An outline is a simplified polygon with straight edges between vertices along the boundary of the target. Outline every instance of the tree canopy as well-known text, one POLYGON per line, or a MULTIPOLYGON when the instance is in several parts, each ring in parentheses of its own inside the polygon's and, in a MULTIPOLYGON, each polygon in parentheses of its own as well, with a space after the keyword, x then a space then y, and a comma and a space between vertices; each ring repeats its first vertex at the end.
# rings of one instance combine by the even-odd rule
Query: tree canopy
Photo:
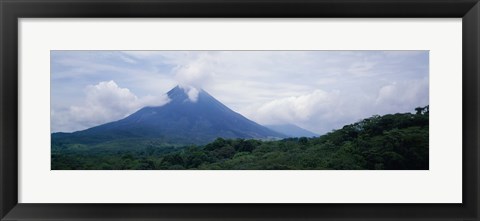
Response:
POLYGON ((338 129, 319 137, 310 138, 302 137, 271 141, 218 138, 209 144, 198 146, 177 146, 170 144, 160 143, 153 140, 124 140, 120 143, 116 142, 93 146, 88 146, 77 144, 70 144, 52 143, 52 169, 57 170, 84 169, 122 170, 126 169, 139 170, 180 170, 189 169, 212 170, 423 170, 429 168, 429 106, 415 108, 415 113, 399 113, 380 116, 376 115, 338 129))

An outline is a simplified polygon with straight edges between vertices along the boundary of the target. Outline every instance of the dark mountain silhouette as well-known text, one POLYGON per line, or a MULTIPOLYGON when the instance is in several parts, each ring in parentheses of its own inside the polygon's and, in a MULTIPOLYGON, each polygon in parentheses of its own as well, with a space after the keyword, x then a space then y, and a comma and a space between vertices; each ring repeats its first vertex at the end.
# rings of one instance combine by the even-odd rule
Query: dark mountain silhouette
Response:
POLYGON ((307 130, 295 125, 291 124, 283 124, 279 125, 264 125, 268 128, 272 130, 286 135, 290 137, 314 137, 319 136, 319 135, 307 130))
POLYGON ((201 89, 198 95, 198 99, 194 102, 189 99, 187 93, 180 87, 178 86, 167 92, 170 102, 162 106, 154 107, 145 107, 125 118, 114 122, 108 123, 81 131, 70 133, 52 133, 52 142, 62 143, 96 144, 125 139, 138 139, 153 138, 169 144, 205 144, 214 140, 219 137, 226 138, 267 139, 273 139, 284 138, 286 136, 258 124, 250 120, 228 108, 205 91, 201 89))

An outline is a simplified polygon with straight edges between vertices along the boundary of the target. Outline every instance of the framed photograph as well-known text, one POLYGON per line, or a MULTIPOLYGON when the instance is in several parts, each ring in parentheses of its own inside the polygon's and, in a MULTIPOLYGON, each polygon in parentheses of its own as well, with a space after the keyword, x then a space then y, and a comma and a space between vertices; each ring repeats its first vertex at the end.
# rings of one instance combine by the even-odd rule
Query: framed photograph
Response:
POLYGON ((162 0, 134 1, 47 0, 25 1, 5 1, 0 2, 1 26, 1 136, 0 220, 147 220, 269 220, 280 219, 307 220, 479 220, 479 39, 480 6, 477 0, 352 1, 332 0, 295 1, 285 0, 263 1, 166 1, 162 0))
POLYGON ((51 126, 51 170, 307 170, 429 170, 429 104, 428 51, 263 51, 51 51, 50 82, 51 126), (145 91, 145 96, 133 93, 145 91), (364 116, 368 118, 354 122, 364 116))

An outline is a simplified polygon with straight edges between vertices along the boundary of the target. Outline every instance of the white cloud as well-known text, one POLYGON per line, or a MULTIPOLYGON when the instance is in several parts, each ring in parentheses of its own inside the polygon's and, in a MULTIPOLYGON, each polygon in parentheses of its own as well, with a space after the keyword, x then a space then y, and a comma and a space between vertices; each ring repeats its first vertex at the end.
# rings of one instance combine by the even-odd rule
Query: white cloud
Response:
POLYGON ((160 97, 148 96, 139 98, 127 88, 121 88, 113 80, 101 82, 95 85, 90 85, 85 88, 85 99, 82 105, 73 105, 61 112, 55 111, 51 111, 52 123, 52 130, 66 132, 80 130, 101 124, 121 119, 146 106, 160 106, 169 102, 169 98, 165 95, 160 97))
POLYGON ((190 60, 184 62, 179 64, 175 69, 175 78, 179 85, 186 87, 193 87, 198 90, 203 88, 208 82, 210 82, 213 74, 212 71, 214 64, 214 58, 207 53, 203 53, 196 56, 190 60))
POLYGON ((295 96, 273 100, 262 105, 258 108, 252 116, 252 117, 256 118, 263 123, 268 124, 279 122, 291 123, 301 121, 299 122, 305 121, 311 118, 313 114, 317 114, 323 109, 321 104, 326 104, 331 102, 336 97, 334 93, 329 94, 324 91, 320 90, 316 90, 311 93, 299 96, 295 96))
POLYGON ((341 93, 338 91, 327 92, 319 89, 313 91, 302 95, 276 99, 260 105, 258 106, 253 105, 241 111, 250 118, 257 122, 264 125, 275 124, 294 124, 313 131, 323 133, 329 131, 340 115, 345 115, 342 110, 341 93))
POLYGON ((188 96, 189 100, 194 103, 197 102, 199 94, 200 91, 197 88, 189 86, 180 86, 188 96))
POLYGON ((413 105, 422 106, 428 104, 429 102, 428 96, 429 92, 429 83, 427 78, 423 79, 417 80, 410 80, 399 82, 394 82, 390 84, 385 85, 381 87, 378 93, 377 97, 375 101, 375 106, 380 107, 385 110, 394 111, 400 109, 404 109, 412 106, 413 105))
POLYGON ((317 89, 311 92, 300 95, 274 99, 267 102, 251 105, 239 111, 251 119, 263 125, 276 124, 294 124, 321 134, 340 128, 344 125, 353 123, 359 120, 376 115, 381 115, 390 113, 407 112, 412 112, 415 107, 423 106, 429 104, 428 93, 429 87, 427 78, 416 80, 409 80, 389 83, 378 88, 375 93, 352 93, 350 90, 342 91, 337 90, 327 91, 317 89))

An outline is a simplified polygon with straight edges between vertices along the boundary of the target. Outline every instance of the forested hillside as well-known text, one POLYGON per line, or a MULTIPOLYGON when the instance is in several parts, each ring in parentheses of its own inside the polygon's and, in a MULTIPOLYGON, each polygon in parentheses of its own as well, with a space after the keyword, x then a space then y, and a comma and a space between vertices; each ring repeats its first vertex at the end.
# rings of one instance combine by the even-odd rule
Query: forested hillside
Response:
POLYGON ((52 170, 59 170, 83 169, 88 170, 94 169, 117 170, 131 169, 138 170, 154 169, 159 170, 185 169, 246 170, 406 170, 429 169, 429 106, 421 108, 415 108, 416 113, 400 113, 381 116, 374 116, 346 126, 319 137, 309 138, 304 137, 296 138, 291 138, 275 141, 265 141, 249 139, 227 139, 219 138, 208 144, 200 146, 177 146, 160 142, 154 139, 129 139, 92 146, 76 144, 52 143, 52 170))

